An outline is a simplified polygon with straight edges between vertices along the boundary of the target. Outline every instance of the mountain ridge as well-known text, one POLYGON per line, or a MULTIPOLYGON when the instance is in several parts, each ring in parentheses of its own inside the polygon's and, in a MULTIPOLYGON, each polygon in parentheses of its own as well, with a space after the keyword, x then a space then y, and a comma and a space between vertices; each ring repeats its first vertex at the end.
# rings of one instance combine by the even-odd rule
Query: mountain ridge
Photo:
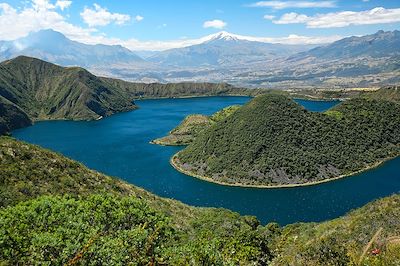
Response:
POLYGON ((136 108, 132 101, 128 96, 123 94, 116 88, 111 86, 89 72, 82 68, 76 67, 67 68, 59 66, 38 59, 22 56, 17 57, 17 58, 0 63, 0 95, 18 106, 27 113, 33 120, 56 119, 96 119, 117 112, 131 110, 136 108))
POLYGON ((400 55, 400 31, 396 30, 392 31, 385 31, 381 30, 373 34, 361 36, 353 36, 345 38, 324 46, 317 47, 289 58, 291 60, 299 58, 312 56, 319 60, 324 59, 334 59, 347 58, 367 55, 373 57, 393 55, 400 55))
POLYGON ((28 36, 17 39, 17 40, 0 43, 0 58, 5 59, 10 59, 21 55, 40 58, 40 59, 65 66, 70 66, 91 67, 100 65, 105 66, 109 64, 121 63, 130 64, 140 64, 146 62, 128 49, 120 45, 109 45, 99 44, 93 45, 85 44, 71 40, 61 33, 50 29, 30 33, 28 36))
POLYGON ((226 67, 236 64, 255 61, 267 61, 282 56, 306 50, 310 45, 288 45, 263 42, 254 40, 241 36, 222 31, 206 37, 203 42, 194 45, 162 51, 154 55, 147 58, 147 60, 161 65, 181 67, 201 67, 199 66, 226 67))

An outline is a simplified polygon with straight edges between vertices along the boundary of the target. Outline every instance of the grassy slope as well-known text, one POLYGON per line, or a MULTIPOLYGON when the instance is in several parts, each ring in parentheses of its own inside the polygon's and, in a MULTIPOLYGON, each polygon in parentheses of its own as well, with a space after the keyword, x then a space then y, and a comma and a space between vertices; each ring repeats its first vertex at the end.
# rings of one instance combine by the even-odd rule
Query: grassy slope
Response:
POLYGON ((257 97, 226 119, 212 127, 199 136, 195 141, 179 154, 176 163, 182 168, 197 175, 209 177, 218 182, 235 184, 258 185, 298 184, 323 180, 351 173, 365 168, 389 157, 399 155, 400 133, 400 106, 396 103, 357 98, 344 102, 325 114, 310 112, 286 97, 275 95, 265 95, 257 97))
POLYGON ((36 120, 51 119, 95 119, 101 116, 106 116, 118 112, 135 109, 135 106, 128 95, 122 93, 117 88, 110 86, 102 81, 98 78, 82 68, 65 68, 33 58, 25 57, 21 56, 14 59, 0 63, 0 94, 24 110, 31 118, 36 120))
POLYGON ((273 261, 272 265, 391 265, 400 265, 400 195, 394 195, 373 202, 342 217, 329 221, 317 224, 310 223, 296 224, 290 225, 275 231, 278 232, 275 240, 271 242, 271 249, 275 251, 276 256, 273 261), (382 229, 375 239, 367 249, 368 244, 381 227, 382 229), (379 255, 375 256, 371 253, 375 248, 379 248, 381 252, 379 255), (364 258, 362 255, 364 250, 366 250, 364 258))
POLYGON ((202 132, 210 127, 214 124, 224 119, 234 113, 234 112, 241 107, 238 104, 233 106, 229 106, 221 110, 210 116, 203 115, 197 114, 187 116, 177 127, 170 131, 168 135, 164 137, 156 139, 152 141, 153 144, 166 145, 187 145, 193 142, 196 137, 202 132))
POLYGON ((313 223, 293 224, 282 228, 273 223, 261 227, 254 217, 246 217, 221 209, 190 207, 177 201, 161 198, 118 180, 88 169, 81 164, 50 151, 6 137, 0 137, 0 196, 2 206, 0 210, 0 262, 5 265, 34 264, 47 261, 54 265, 63 264, 74 259, 75 265, 93 265, 106 262, 110 265, 132 262, 147 264, 151 261, 177 265, 238 265, 262 265, 269 260, 274 265, 352 265, 359 260, 363 249, 380 227, 384 230, 367 251, 360 265, 399 265, 400 246, 395 237, 400 231, 400 196, 396 195, 373 202, 341 218, 317 224, 313 223), (381 254, 373 257, 371 250, 380 247, 381 254))

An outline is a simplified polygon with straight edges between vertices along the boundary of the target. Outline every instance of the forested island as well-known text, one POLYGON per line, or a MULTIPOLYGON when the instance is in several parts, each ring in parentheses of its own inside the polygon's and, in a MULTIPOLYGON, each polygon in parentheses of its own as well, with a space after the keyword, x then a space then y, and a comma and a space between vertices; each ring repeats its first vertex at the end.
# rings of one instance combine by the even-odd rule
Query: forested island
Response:
POLYGON ((321 223, 300 223, 281 227, 275 223, 261 225, 255 217, 245 216, 223 209, 191 207, 174 200, 161 198, 125 182, 88 169, 83 165, 48 150, 7 137, 0 137, 0 249, 0 265, 32 264, 67 265, 118 265, 122 264, 185 265, 335 265, 395 265, 400 262, 399 227, 398 220, 400 216, 400 197, 396 195, 373 202, 338 219, 321 223), (371 252, 378 246, 382 250, 380 256, 374 256, 371 252))
POLYGON ((323 113, 309 112, 291 99, 283 95, 269 94, 258 96, 233 114, 201 133, 193 143, 172 158, 171 162, 176 169, 190 175, 209 181, 228 185, 266 187, 276 187, 314 184, 350 175, 377 166, 383 161, 400 155, 400 106, 393 96, 399 94, 398 88, 388 88, 375 92, 367 93, 346 101, 323 113), (391 95, 389 100, 383 95, 391 95))

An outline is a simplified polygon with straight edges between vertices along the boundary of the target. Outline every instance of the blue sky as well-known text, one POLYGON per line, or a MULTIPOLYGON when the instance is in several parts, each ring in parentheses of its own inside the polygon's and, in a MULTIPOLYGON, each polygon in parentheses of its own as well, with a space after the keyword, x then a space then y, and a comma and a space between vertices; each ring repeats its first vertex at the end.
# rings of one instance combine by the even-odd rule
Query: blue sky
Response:
POLYGON ((133 0, 127 1, 83 0, 23 0, 0 0, 0 39, 9 40, 17 38, 39 29, 50 28, 60 31, 72 39, 88 43, 122 44, 132 49, 163 49, 182 46, 198 42, 201 37, 218 32, 222 30, 241 35, 271 38, 266 40, 284 42, 290 36, 300 36, 305 38, 292 38, 290 42, 324 42, 351 35, 363 35, 373 33, 379 30, 391 30, 400 29, 400 1, 355 0, 347 1, 316 1, 312 0, 294 1, 215 0, 187 1, 181 0, 133 0))

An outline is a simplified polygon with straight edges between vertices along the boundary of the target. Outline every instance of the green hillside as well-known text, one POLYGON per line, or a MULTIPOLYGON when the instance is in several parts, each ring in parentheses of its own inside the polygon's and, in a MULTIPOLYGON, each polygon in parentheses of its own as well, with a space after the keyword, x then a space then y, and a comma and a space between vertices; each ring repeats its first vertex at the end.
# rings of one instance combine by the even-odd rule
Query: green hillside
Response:
POLYGON ((34 120, 57 119, 72 119, 83 120, 96 119, 102 116, 107 116, 117 112, 131 110, 136 108, 130 97, 116 88, 105 83, 101 80, 84 69, 75 67, 71 68, 65 68, 33 58, 21 56, 14 59, 2 62, 0 65, 0 95, 12 102, 23 110, 34 120))
POLYGON ((24 111, 14 104, 1 96, 0 97, 0 135, 10 132, 15 129, 31 125, 31 121, 29 117, 24 111))
POLYGON ((275 234, 275 238, 269 241, 271 250, 274 250, 274 258, 271 265, 291 265, 295 266, 310 265, 346 265, 383 266, 400 265, 400 195, 396 195, 375 201, 344 216, 333 220, 321 223, 301 223, 289 225, 282 228, 273 227, 275 234), (380 253, 374 255, 373 251, 377 251, 380 253))
POLYGON ((117 265, 131 263, 135 265, 146 265, 152 261, 176 265, 223 264, 234 265, 238 262, 248 264, 270 259, 270 255, 265 237, 258 227, 259 223, 254 217, 242 216, 227 210, 220 209, 191 207, 174 200, 160 198, 141 189, 88 169, 81 164, 50 151, 6 137, 0 137, 0 200, 0 265, 29 265, 47 262, 51 265, 64 264, 74 259, 78 260, 77 265, 96 265, 100 264, 117 265))
POLYGON ((189 115, 175 128, 169 132, 167 136, 153 140, 151 143, 161 145, 187 145, 194 141, 195 138, 201 134, 205 130, 212 126, 214 124, 224 119, 235 112, 235 111, 241 107, 238 105, 235 105, 226 107, 210 116, 202 115, 199 114, 189 115))
POLYGON ((400 196, 394 196, 373 202, 343 217, 322 223, 310 223, 296 224, 280 227, 274 222, 262 227, 254 217, 245 216, 223 209, 191 207, 174 200, 161 198, 119 180, 88 169, 81 164, 50 151, 6 137, 0 137, 0 200, 0 265, 100 265, 104 264, 111 265, 260 265, 356 265, 362 256, 362 265, 398 265, 400 246, 399 240, 400 196), (367 244, 380 227, 384 228, 369 246, 367 244), (375 247, 380 249, 380 255, 371 255, 375 247))
POLYGON ((389 101, 355 98, 344 102, 325 113, 310 112, 292 100, 284 96, 270 94, 257 97, 241 108, 232 115, 203 132, 194 142, 174 157, 172 162, 177 169, 188 174, 211 181, 225 184, 259 186, 294 185, 327 180, 359 171, 375 165, 383 160, 400 155, 400 105, 389 101))
POLYGON ((400 103, 400 87, 398 86, 391 86, 389 87, 384 87, 375 92, 368 92, 363 94, 362 97, 369 99, 382 100, 386 100, 395 102, 400 103))

